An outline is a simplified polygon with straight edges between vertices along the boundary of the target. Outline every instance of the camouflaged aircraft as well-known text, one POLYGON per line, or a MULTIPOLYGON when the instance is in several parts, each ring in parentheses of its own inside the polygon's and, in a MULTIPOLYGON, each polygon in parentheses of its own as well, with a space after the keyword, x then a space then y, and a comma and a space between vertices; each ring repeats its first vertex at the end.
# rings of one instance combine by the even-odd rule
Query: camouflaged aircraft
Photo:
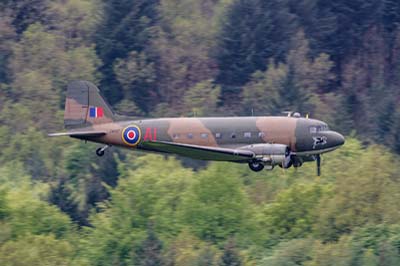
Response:
POLYGON ((103 156, 106 149, 111 146, 117 146, 147 151, 175 154, 196 159, 247 163, 251 170, 258 172, 264 169, 271 170, 276 166, 284 168, 299 167, 306 161, 316 161, 317 167, 317 174, 320 175, 321 154, 332 151, 344 144, 344 137, 340 134, 329 129, 328 125, 322 121, 300 117, 298 113, 277 117, 273 116, 231 117, 183 118, 131 119, 115 114, 101 95, 99 89, 93 84, 87 81, 73 81, 68 85, 65 104, 64 124, 67 132, 49 134, 49 136, 65 136, 98 143, 106 145, 95 150, 98 156, 103 156))

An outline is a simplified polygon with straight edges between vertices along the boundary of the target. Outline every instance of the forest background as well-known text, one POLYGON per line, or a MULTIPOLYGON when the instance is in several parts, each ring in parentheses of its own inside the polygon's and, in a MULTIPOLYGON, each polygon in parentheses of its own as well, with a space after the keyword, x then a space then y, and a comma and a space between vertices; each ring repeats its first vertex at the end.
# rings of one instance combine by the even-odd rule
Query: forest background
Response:
POLYGON ((400 90, 400 2, 396 0, 129 0, 1 0, 0 5, 0 265, 283 265, 400 265, 400 263, 400 90), (252 173, 247 166, 225 163, 203 163, 180 158, 149 155, 118 149, 110 149, 104 158, 97 158, 94 152, 96 145, 63 138, 49 140, 47 133, 62 130, 63 113, 66 84, 75 79, 85 79, 97 84, 115 109, 122 114, 144 117, 181 116, 277 115, 286 110, 297 111, 328 122, 332 128, 348 136, 345 146, 323 158, 323 175, 317 179, 313 164, 294 170, 252 173))

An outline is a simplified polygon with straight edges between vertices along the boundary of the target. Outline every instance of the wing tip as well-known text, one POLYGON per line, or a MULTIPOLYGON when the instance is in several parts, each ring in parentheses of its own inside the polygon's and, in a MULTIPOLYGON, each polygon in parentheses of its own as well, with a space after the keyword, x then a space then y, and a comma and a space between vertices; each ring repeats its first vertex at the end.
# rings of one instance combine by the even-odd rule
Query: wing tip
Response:
POLYGON ((66 132, 57 132, 55 133, 50 133, 46 135, 49 137, 55 137, 64 136, 68 136, 68 133, 66 132))

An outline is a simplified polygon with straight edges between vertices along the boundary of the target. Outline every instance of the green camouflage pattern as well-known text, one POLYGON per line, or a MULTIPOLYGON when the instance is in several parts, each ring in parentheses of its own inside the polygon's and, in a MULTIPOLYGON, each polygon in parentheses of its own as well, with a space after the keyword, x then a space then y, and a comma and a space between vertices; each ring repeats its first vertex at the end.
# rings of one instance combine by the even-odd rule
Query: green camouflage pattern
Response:
POLYGON ((335 149, 344 143, 344 138, 339 133, 329 130, 327 124, 319 120, 289 116, 228 117, 190 118, 183 117, 175 118, 141 119, 123 120, 115 114, 100 94, 99 89, 91 83, 86 81, 74 81, 69 84, 66 97, 64 121, 67 132, 62 134, 108 145, 159 152, 173 153, 198 159, 228 161, 248 162, 259 156, 260 144, 280 144, 288 147, 292 155, 302 156, 306 158, 315 154, 320 154, 335 149), (135 145, 128 145, 123 137, 124 129, 130 126, 135 126, 140 129, 140 138, 135 145), (89 117, 89 106, 101 107, 103 111, 102 117, 89 117))

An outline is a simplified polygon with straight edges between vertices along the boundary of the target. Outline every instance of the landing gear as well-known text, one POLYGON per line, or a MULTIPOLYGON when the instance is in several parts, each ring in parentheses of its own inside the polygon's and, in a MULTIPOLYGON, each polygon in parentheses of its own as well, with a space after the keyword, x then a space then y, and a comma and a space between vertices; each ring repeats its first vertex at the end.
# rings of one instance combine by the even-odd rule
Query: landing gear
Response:
POLYGON ((315 155, 315 159, 317 168, 317 176, 320 176, 321 174, 321 158, 320 154, 316 154, 318 155, 315 155))
POLYGON ((292 163, 294 168, 298 168, 302 166, 303 162, 301 159, 296 156, 293 156, 292 159, 292 163))
POLYGON ((285 169, 289 169, 293 164, 293 163, 290 157, 288 159, 284 159, 286 160, 281 164, 279 164, 279 167, 285 169))
POLYGON ((298 168, 302 166, 302 162, 298 161, 299 162, 293 163, 293 167, 296 168, 298 168))
POLYGON ((257 172, 262 171, 264 169, 264 165, 262 163, 255 161, 254 162, 250 162, 249 165, 249 167, 252 171, 257 172))
POLYGON ((96 155, 100 157, 101 157, 105 154, 105 150, 111 146, 107 145, 106 146, 99 148, 96 150, 96 155))

